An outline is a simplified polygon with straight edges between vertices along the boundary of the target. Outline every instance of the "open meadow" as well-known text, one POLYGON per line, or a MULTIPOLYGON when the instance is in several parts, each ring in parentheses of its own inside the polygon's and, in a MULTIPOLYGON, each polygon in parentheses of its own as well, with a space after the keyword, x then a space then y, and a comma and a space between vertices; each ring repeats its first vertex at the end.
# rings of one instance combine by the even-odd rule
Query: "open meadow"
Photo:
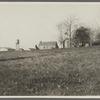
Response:
POLYGON ((95 46, 91 47, 77 48, 66 49, 62 49, 44 50, 31 51, 7 52, 0 52, 0 95, 3 96, 30 96, 73 96, 71 95, 76 96, 95 95, 100 95, 100 46, 95 46))

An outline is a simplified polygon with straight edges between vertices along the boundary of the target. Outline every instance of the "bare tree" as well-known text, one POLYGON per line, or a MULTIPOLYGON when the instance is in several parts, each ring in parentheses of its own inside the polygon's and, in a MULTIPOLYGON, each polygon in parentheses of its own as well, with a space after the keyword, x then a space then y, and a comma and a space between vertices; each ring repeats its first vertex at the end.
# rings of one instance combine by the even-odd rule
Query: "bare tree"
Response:
POLYGON ((61 45, 62 43, 63 45, 63 49, 65 46, 65 40, 68 39, 69 39, 70 46, 71 48, 71 39, 73 31, 78 27, 78 22, 77 24, 78 21, 79 20, 74 17, 72 16, 70 17, 66 20, 65 20, 59 24, 57 26, 58 29, 60 34, 59 35, 59 39, 58 39, 61 45))

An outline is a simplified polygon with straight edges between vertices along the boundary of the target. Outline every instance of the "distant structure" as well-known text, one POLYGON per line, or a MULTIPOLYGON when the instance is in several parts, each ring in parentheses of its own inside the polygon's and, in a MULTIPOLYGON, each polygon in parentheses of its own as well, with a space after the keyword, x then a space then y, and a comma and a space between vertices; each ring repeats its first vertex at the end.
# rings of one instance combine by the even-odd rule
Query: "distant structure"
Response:
POLYGON ((20 43, 19 39, 17 39, 16 44, 16 51, 20 51, 20 43))
POLYGON ((98 34, 95 34, 93 38, 92 45, 96 45, 94 46, 99 45, 100 45, 100 39, 98 38, 98 34))
POLYGON ((63 33, 66 35, 65 39, 63 40, 61 44, 61 48, 70 48, 70 38, 67 32, 63 33))
POLYGON ((68 38, 67 38, 62 42, 61 46, 63 46, 60 48, 70 48, 70 42, 68 38))
POLYGON ((65 48, 70 48, 70 42, 71 42, 71 46, 72 46, 72 41, 71 41, 70 40, 70 36, 67 31, 66 33, 65 31, 66 39, 64 40, 65 42, 65 48))
POLYGON ((30 51, 35 51, 37 49, 33 48, 30 48, 29 47, 30 51))
POLYGON ((19 48, 19 51, 26 51, 22 48, 19 48))
POLYGON ((66 39, 65 42, 65 48, 70 48, 70 43, 69 39, 66 39))
POLYGON ((40 50, 45 49, 52 49, 59 48, 57 42, 56 41, 44 42, 41 41, 38 46, 38 47, 40 50))
POLYGON ((3 51, 15 51, 15 49, 7 47, 0 47, 0 51, 2 52, 3 51))

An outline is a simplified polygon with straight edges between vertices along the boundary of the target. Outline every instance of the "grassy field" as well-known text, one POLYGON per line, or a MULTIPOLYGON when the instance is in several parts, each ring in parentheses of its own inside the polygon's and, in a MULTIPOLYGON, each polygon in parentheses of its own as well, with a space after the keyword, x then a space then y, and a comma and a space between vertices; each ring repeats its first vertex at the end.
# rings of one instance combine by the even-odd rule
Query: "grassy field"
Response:
POLYGON ((63 49, 52 50, 38 51, 40 50, 36 51, 30 52, 32 51, 12 52, 1 52, 0 55, 0 95, 2 96, 6 95, 6 96, 10 95, 15 96, 25 96, 23 95, 30 96, 39 96, 37 95, 46 96, 71 96, 71 95, 75 96, 80 95, 80 96, 91 95, 100 95, 100 49, 99 45, 94 47, 79 48, 63 49))

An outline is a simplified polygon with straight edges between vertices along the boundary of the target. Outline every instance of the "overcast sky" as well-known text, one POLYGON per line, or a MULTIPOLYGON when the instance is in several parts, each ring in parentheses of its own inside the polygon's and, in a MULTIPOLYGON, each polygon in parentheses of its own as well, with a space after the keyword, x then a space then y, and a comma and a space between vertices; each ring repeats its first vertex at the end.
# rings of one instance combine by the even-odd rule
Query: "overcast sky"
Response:
POLYGON ((100 24, 100 3, 0 3, 0 47, 10 47, 15 48, 15 45, 16 39, 20 39, 20 44, 22 48, 26 49, 30 48, 34 48, 34 45, 39 43, 41 41, 57 41, 57 36, 58 32, 56 26, 57 24, 66 19, 70 16, 73 15, 78 18, 79 18, 79 21, 88 25, 91 27, 97 27, 97 25, 96 23, 100 24))

